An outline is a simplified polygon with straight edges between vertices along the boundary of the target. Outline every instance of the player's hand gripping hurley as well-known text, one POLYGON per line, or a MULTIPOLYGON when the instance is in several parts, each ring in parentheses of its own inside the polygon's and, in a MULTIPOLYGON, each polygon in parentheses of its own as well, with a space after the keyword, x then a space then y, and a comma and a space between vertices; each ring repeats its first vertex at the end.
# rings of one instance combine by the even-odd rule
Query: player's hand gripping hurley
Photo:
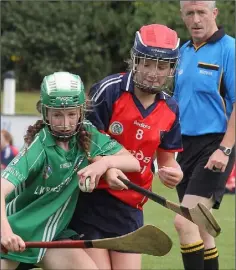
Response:
POLYGON ((211 235, 216 238, 220 233, 221 229, 219 225, 210 211, 203 204, 199 203, 193 208, 188 208, 167 200, 163 197, 143 188, 127 180, 120 177, 118 177, 127 187, 137 192, 142 194, 150 199, 184 217, 197 225, 201 228, 205 230, 211 235))
MULTIPOLYGON (((162 231, 156 227, 152 225, 145 225, 137 230, 128 234, 124 235, 120 237, 108 238, 96 240, 73 240, 45 242, 25 242, 27 248, 95 248, 126 251, 131 251, 137 253, 141 253, 156 256, 163 256, 167 254, 171 250, 172 246, 172 242, 170 238, 162 231)), ((7 251, 2 245, 1 248, 3 252, 7 253, 7 251)))

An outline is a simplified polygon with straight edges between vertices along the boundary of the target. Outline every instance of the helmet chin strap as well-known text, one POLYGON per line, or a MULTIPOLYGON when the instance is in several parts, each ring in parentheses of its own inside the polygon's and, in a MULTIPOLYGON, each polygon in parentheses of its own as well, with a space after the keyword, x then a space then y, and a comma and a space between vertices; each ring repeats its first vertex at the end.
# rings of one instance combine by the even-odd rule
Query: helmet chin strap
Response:
POLYGON ((137 81, 136 78, 135 72, 133 72, 134 76, 133 78, 134 84, 138 89, 141 89, 139 90, 145 93, 154 94, 154 95, 159 93, 162 92, 162 88, 164 87, 151 87, 143 84, 137 81))
POLYGON ((162 92, 162 90, 158 90, 155 88, 156 89, 149 87, 148 87, 136 82, 134 82, 135 86, 142 91, 142 92, 151 94, 155 95, 161 92, 162 92))
POLYGON ((62 133, 56 132, 51 130, 51 134, 54 136, 57 141, 64 142, 68 142, 72 137, 78 133, 78 131, 76 131, 72 133, 67 135, 63 135, 62 133))

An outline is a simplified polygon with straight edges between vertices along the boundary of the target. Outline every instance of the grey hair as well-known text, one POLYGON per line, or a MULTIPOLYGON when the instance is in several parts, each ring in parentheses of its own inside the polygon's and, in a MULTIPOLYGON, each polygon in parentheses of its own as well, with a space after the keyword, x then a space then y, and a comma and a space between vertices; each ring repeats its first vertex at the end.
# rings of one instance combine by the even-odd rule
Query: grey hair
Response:
MULTIPOLYGON (((216 1, 203 1, 201 2, 206 2, 207 3, 209 8, 213 10, 215 7, 216 9, 216 1)), ((182 10, 183 7, 185 2, 188 2, 186 1, 180 1, 180 6, 182 10)), ((198 2, 196 1, 190 1, 193 2, 198 2)))

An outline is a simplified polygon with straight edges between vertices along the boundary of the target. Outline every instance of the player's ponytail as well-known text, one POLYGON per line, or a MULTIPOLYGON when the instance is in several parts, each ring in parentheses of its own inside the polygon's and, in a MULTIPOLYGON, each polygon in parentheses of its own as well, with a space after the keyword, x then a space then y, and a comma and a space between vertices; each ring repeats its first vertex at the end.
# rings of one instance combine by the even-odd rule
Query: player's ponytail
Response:
POLYGON ((77 141, 79 145, 86 154, 87 157, 90 161, 90 154, 89 154, 91 139, 91 134, 84 128, 83 124, 81 124, 78 132, 76 136, 77 136, 77 141))
POLYGON ((28 147, 31 143, 32 143, 34 139, 36 134, 43 128, 45 127, 45 125, 43 121, 44 120, 37 120, 35 124, 34 125, 30 125, 27 130, 25 137, 24 135, 24 140, 28 147))

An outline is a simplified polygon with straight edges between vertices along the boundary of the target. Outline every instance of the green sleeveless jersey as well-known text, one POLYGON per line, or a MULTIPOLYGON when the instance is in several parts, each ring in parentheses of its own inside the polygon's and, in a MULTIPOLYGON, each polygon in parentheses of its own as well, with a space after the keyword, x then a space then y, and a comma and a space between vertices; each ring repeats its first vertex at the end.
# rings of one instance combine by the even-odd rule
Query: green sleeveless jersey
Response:
MULTIPOLYGON (((69 141, 70 150, 66 151, 59 147, 46 126, 36 136, 31 145, 27 148, 23 148, 19 153, 2 173, 2 178, 6 179, 13 184, 16 188, 6 199, 6 209, 9 222, 14 233, 22 237, 23 241, 53 241, 66 228, 72 217, 75 208, 79 193, 77 171, 89 164, 88 160, 84 152, 78 148, 75 136, 69 141)), ((121 150, 122 146, 108 136, 99 132, 89 121, 84 121, 85 129, 92 134, 90 153, 91 157, 114 154, 121 150)), ((1 253, 1 257, 17 261, 29 263, 35 263, 41 261, 47 249, 26 249, 23 253, 10 252, 6 255, 1 253)))

